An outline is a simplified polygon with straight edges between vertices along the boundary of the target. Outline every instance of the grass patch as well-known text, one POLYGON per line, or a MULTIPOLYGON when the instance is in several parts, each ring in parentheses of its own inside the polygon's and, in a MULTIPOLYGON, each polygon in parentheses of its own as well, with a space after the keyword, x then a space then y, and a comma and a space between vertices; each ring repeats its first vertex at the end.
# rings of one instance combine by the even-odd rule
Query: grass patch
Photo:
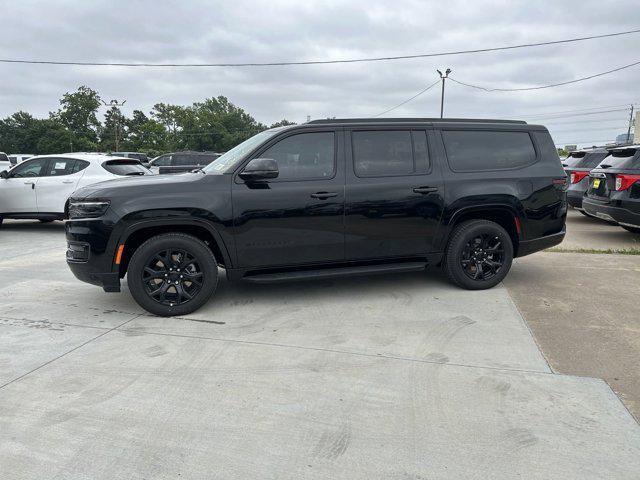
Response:
POLYGON ((640 248, 622 249, 574 249, 554 247, 543 251, 558 253, 573 253, 596 254, 608 254, 631 255, 640 255, 640 248))

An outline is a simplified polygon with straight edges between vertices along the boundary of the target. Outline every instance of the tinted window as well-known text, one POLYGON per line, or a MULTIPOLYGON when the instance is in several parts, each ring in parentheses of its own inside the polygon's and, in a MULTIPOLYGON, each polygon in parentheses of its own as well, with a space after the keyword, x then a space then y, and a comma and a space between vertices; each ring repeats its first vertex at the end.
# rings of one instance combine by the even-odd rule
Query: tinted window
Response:
POLYGON ((103 168, 109 172, 118 175, 144 175, 149 173, 149 170, 141 164, 136 160, 112 160, 106 162, 102 164, 103 168))
POLYGON ((634 169, 632 170, 640 169, 640 150, 633 148, 626 148, 619 150, 613 150, 610 155, 603 160, 601 164, 620 169, 634 169))
POLYGON ((37 159, 26 161, 20 164, 14 168, 11 172, 11 177, 21 178, 30 177, 38 177, 43 176, 44 172, 48 160, 46 157, 41 159, 37 159))
POLYGON ((371 176, 404 175, 416 173, 426 173, 429 164, 428 151, 425 131, 408 131, 392 130, 388 131, 356 131, 352 132, 354 167, 357 176, 371 176))
POLYGON ((72 174, 76 163, 76 159, 56 158, 50 158, 49 162, 44 176, 61 176, 68 175, 72 174))
POLYGON ((596 167, 600 163, 608 156, 608 152, 588 152, 585 156, 580 159, 574 166, 576 168, 588 168, 592 169, 596 167))
POLYGON ((197 161, 196 155, 188 154, 173 154, 172 166, 192 166, 196 165, 197 161))
POLYGON ((534 162, 536 153, 528 132, 490 131, 459 131, 449 130, 442 133, 449 164, 454 171, 470 171, 507 169, 523 167, 534 162))
POLYGON ((158 167, 163 166, 168 166, 171 164, 171 160, 172 156, 170 155, 164 155, 154 160, 153 165, 158 167))
POLYGON ((317 132, 292 135, 278 142, 260 155, 260 157, 274 159, 278 163, 279 173, 278 179, 286 180, 291 179, 303 179, 326 178, 333 176, 335 160, 335 141, 333 132, 317 132))
POLYGON ((83 170, 89 166, 90 164, 89 162, 82 160, 76 160, 72 173, 77 173, 83 170))

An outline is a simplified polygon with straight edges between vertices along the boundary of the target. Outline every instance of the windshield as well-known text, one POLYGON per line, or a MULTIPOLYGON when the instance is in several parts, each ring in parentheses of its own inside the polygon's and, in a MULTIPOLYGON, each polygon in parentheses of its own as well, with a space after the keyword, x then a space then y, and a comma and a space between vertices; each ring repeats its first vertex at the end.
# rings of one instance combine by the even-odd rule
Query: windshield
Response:
POLYGON ((219 157, 202 170, 207 173, 230 173, 246 155, 263 143, 287 127, 281 127, 264 131, 257 134, 231 149, 219 157))

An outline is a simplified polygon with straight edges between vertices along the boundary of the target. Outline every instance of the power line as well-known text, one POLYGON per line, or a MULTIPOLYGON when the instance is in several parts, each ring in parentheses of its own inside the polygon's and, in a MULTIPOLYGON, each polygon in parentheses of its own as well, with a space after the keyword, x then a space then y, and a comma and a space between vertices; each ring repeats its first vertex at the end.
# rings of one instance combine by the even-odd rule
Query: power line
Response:
MULTIPOLYGON (((595 112, 587 112, 571 114, 559 115, 552 116, 546 117, 539 117, 531 120, 536 121, 543 121, 556 119, 563 118, 576 117, 596 115, 604 114, 605 113, 620 112, 624 111, 625 112, 629 110, 627 107, 623 109, 618 109, 606 110, 595 112)), ((528 116, 524 118, 529 118, 528 116)))
POLYGON ((611 130, 626 131, 627 125, 620 127, 619 125, 615 127, 590 128, 586 128, 564 129, 549 129, 555 132, 576 132, 581 133, 579 132, 594 131, 604 131, 611 130))
MULTIPOLYGON (((588 111, 598 110, 611 108, 624 107, 628 107, 631 103, 624 103, 626 104, 608 105, 606 106, 588 107, 577 109, 568 110, 552 112, 542 112, 518 114, 521 116, 529 118, 536 117, 545 117, 551 115, 567 113, 583 112, 588 111)), ((635 102, 634 105, 638 105, 635 102)))
POLYGON ((640 61, 636 62, 619 67, 607 71, 584 77, 568 81, 552 84, 532 87, 512 88, 494 88, 479 86, 459 81, 454 78, 449 78, 454 82, 469 87, 489 92, 503 92, 526 91, 543 89, 566 85, 580 82, 595 78, 626 69, 635 66, 640 65, 640 61))
POLYGON ((544 121, 545 126, 564 125, 584 124, 587 123, 600 123, 608 121, 614 121, 618 122, 622 121, 626 121, 626 117, 622 119, 618 117, 616 118, 595 119, 579 120, 574 120, 558 122, 552 121, 544 121))
POLYGON ((633 34, 640 32, 640 28, 633 30, 559 40, 505 46, 432 53, 395 56, 375 57, 335 60, 290 61, 274 62, 216 63, 146 63, 124 62, 93 62, 71 61, 30 60, 18 59, 0 59, 0 63, 31 64, 60 65, 87 66, 109 66, 132 67, 248 67, 271 66, 305 65, 333 64, 390 61, 456 55, 482 53, 561 44, 633 34))
POLYGON ((408 99, 384 111, 373 116, 373 118, 378 117, 391 111, 411 101, 424 93, 436 85, 440 82, 440 80, 436 80, 435 82, 408 99))

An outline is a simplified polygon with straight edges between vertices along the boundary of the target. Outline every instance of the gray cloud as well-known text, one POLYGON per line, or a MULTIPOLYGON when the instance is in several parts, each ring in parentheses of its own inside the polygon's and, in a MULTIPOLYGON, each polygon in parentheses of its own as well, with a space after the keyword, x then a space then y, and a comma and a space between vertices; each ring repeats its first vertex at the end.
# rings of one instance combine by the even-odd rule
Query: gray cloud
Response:
MULTIPOLYGON (((491 2, 450 0, 446 2, 404 1, 301 2, 297 1, 171 2, 94 0, 90 2, 8 2, 3 5, 3 31, 0 43, 0 57, 57 60, 156 62, 239 62, 332 59, 424 53, 565 38, 638 28, 640 12, 635 1, 491 2)), ((284 118, 300 122, 310 117, 374 115, 412 96, 437 78, 435 68, 452 67, 455 79, 484 86, 521 87, 564 81, 640 60, 640 34, 557 46, 471 55, 362 64, 243 68, 175 69, 14 65, 0 64, 0 117, 22 109, 43 117, 57 108, 60 95, 84 83, 99 91, 104 99, 127 99, 126 112, 136 108, 147 112, 157 101, 185 104, 222 94, 266 124, 284 118)), ((579 84, 534 92, 486 93, 448 83, 445 110, 448 116, 526 118, 531 114, 640 102, 636 80, 640 67, 579 84)), ((548 124, 557 142, 610 140, 625 127, 627 112, 614 112, 606 115, 539 121, 548 124)), ((439 112, 439 88, 435 88, 387 116, 437 116, 439 112)))

